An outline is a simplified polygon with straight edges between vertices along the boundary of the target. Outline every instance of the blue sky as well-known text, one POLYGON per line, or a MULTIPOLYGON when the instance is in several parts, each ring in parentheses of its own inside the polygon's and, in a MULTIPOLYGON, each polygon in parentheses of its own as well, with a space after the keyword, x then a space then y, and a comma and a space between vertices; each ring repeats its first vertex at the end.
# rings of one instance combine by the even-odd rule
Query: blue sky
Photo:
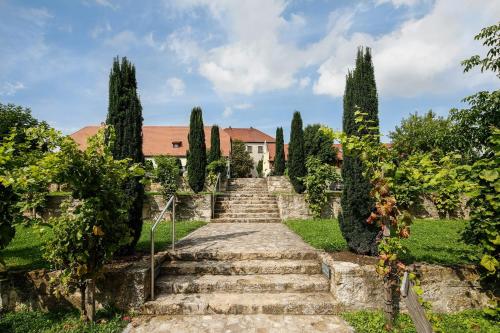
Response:
POLYGON ((341 129, 342 97, 346 71, 353 66, 357 46, 372 46, 380 104, 381 131, 386 134, 411 112, 433 110, 444 116, 451 107, 462 107, 460 99, 478 90, 498 89, 498 81, 492 74, 462 73, 460 61, 476 53, 485 54, 485 49, 472 37, 483 27, 496 23, 500 15, 500 0, 368 0, 364 1, 290 0, 180 0, 160 1, 78 0, 24 1, 0 0, 0 102, 20 104, 31 108, 34 115, 68 134, 86 125, 105 121, 107 109, 107 90, 109 70, 114 56, 126 56, 135 64, 145 125, 187 125, 191 108, 198 105, 203 108, 205 124, 239 127, 254 126, 274 136, 275 126, 283 126, 287 136, 293 111, 300 110, 305 124, 321 123, 337 129, 341 129))

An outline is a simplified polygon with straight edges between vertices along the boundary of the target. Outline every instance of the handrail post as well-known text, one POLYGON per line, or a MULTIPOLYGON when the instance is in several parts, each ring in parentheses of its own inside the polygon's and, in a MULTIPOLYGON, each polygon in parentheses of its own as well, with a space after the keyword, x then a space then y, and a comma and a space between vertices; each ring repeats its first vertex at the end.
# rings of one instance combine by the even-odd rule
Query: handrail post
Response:
POLYGON ((173 211, 173 246, 172 244, 174 250, 175 242, 175 195, 172 195, 168 201, 165 207, 158 216, 155 220, 150 232, 151 248, 151 254, 150 258, 151 262, 151 299, 154 300, 155 276, 155 260, 154 256, 155 252, 154 241, 154 233, 157 226, 160 222, 165 213, 172 203, 173 205, 172 209, 173 211))
POLYGON ((172 251, 175 251, 175 222, 176 218, 175 217, 176 211, 175 206, 176 208, 176 198, 174 194, 172 205, 173 205, 172 208, 172 251))
POLYGON ((151 235, 150 233, 151 241, 151 299, 154 300, 155 277, 155 268, 154 249, 154 229, 151 229, 151 235))

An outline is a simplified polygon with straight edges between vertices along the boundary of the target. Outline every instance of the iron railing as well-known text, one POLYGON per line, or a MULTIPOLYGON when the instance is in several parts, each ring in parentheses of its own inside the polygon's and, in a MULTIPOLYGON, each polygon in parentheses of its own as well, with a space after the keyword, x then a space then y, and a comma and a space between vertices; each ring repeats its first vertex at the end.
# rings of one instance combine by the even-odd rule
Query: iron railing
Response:
POLYGON ((219 190, 220 183, 221 177, 221 173, 218 173, 215 185, 214 186, 212 193, 212 220, 215 216, 215 204, 216 194, 219 190))
POLYGON ((161 221, 164 215, 171 205, 172 207, 172 251, 176 250, 175 249, 175 206, 176 200, 175 195, 172 195, 168 201, 165 207, 160 214, 156 219, 152 227, 150 232, 151 248, 151 299, 154 300, 155 296, 154 297, 155 281, 155 260, 154 256, 155 252, 154 245, 154 237, 156 228, 161 221))

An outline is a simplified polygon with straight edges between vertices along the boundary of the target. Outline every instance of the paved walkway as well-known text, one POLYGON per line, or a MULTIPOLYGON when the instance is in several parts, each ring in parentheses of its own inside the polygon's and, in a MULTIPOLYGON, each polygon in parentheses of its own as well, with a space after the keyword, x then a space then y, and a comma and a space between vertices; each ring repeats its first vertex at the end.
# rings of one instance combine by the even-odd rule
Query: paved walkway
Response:
POLYGON ((164 280, 157 286, 168 285, 169 292, 165 292, 155 301, 146 303, 143 310, 144 315, 135 318, 124 332, 128 333, 195 332, 257 332, 261 333, 282 332, 286 333, 297 332, 354 332, 345 321, 335 315, 332 306, 333 298, 328 290, 329 283, 321 274, 320 266, 318 261, 315 268, 306 266, 318 259, 315 250, 307 244, 298 236, 281 223, 211 223, 195 231, 179 242, 176 252, 171 256, 172 262, 166 262, 164 280), (303 265, 303 274, 296 274, 297 264, 303 265), (277 273, 268 267, 270 262, 275 261, 277 273), (321 281, 308 284, 308 279, 322 279, 321 281), (193 266, 205 271, 200 273, 193 266), (319 285, 323 291, 315 291, 319 285), (314 274, 307 271, 314 268, 314 274))

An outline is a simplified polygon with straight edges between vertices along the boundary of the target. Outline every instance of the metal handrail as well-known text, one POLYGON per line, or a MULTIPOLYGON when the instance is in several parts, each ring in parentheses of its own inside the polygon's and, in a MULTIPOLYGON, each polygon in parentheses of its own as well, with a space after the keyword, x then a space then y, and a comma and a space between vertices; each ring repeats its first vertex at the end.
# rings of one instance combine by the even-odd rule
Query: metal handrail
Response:
POLYGON ((217 191, 218 193, 220 181, 221 175, 221 173, 218 173, 216 181, 214 188, 212 192, 212 220, 215 216, 215 198, 217 191))
POLYGON ((175 251, 175 204, 176 198, 175 200, 175 195, 172 195, 168 201, 165 207, 160 214, 156 219, 152 227, 150 232, 151 248, 151 299, 154 300, 155 278, 155 260, 154 255, 155 251, 154 246, 154 233, 157 226, 170 206, 172 205, 172 250, 175 251))

